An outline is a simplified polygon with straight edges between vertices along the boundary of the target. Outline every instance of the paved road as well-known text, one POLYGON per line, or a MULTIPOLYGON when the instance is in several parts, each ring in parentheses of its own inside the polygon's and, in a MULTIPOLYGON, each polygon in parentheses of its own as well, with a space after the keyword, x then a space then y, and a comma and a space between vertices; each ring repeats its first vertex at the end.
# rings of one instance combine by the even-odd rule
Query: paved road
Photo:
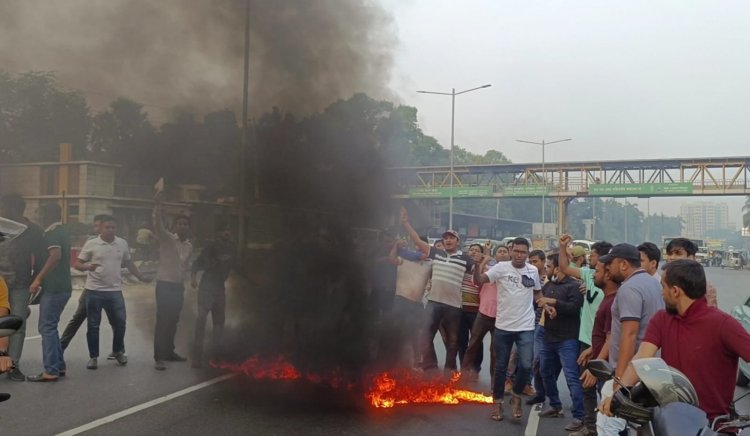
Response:
MULTIPOLYGON (((153 286, 138 285, 127 288, 127 299, 129 317, 126 344, 130 361, 127 367, 119 367, 110 361, 102 360, 97 371, 86 370, 85 326, 74 340, 66 354, 69 376, 60 382, 41 384, 12 382, 4 378, 0 379, 0 391, 10 392, 14 398, 0 405, 0 435, 46 435, 77 429, 108 416, 111 422, 90 429, 84 434, 183 434, 187 435, 226 434, 498 434, 510 435, 533 434, 534 425, 527 427, 529 408, 522 423, 496 423, 488 419, 489 407, 480 405, 438 406, 410 406, 373 410, 357 397, 334 397, 318 388, 297 383, 266 383, 250 382, 239 376, 198 389, 201 383, 214 381, 221 373, 211 369, 194 370, 184 363, 171 364, 166 372, 157 372, 152 368, 153 286), (133 406, 143 409, 126 416, 118 417, 133 406), (174 398, 166 397, 192 387, 196 389, 174 398)), ((724 310, 741 303, 750 295, 747 284, 750 272, 727 271, 714 268, 708 270, 709 279, 717 286, 720 306, 724 310)), ((33 310, 22 365, 25 372, 32 374, 41 370, 41 346, 36 327, 37 309, 33 310)), ((185 352, 189 340, 194 300, 189 292, 178 339, 178 351, 185 352)), ((564 434, 562 428, 567 420, 539 420, 536 435, 564 434)), ((108 328, 102 328, 102 353, 108 350, 111 336, 108 328)), ((489 391, 489 377, 485 371, 476 389, 489 391)), ((77 293, 62 316, 66 322, 75 308, 77 293)), ((743 400, 739 407, 750 412, 750 401, 743 400)), ((562 398, 567 397, 564 380, 560 380, 562 398)), ((231 294, 228 307, 233 307, 231 294)))

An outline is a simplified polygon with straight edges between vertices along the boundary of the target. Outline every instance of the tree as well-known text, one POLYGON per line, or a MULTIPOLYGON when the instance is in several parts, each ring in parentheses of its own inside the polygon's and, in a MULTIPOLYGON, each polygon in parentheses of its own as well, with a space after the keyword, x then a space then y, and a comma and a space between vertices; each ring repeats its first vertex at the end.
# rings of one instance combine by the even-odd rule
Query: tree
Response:
POLYGON ((93 159, 121 165, 121 169, 118 175, 119 183, 136 184, 144 180, 154 178, 152 172, 160 165, 156 153, 156 131, 149 121, 147 113, 143 110, 143 106, 133 101, 122 98, 118 98, 110 104, 109 108, 95 115, 93 119, 89 145, 93 159))
POLYGON ((0 72, 0 159, 4 162, 56 161, 59 155, 59 144, 67 142, 73 145, 74 157, 81 158, 87 155, 86 145, 91 123, 89 109, 83 94, 79 91, 65 89, 59 86, 51 72, 30 72, 20 74, 14 77, 7 73, 0 72))
POLYGON ((745 204, 744 204, 742 209, 744 213, 743 216, 743 227, 750 227, 750 196, 747 196, 746 199, 745 204))

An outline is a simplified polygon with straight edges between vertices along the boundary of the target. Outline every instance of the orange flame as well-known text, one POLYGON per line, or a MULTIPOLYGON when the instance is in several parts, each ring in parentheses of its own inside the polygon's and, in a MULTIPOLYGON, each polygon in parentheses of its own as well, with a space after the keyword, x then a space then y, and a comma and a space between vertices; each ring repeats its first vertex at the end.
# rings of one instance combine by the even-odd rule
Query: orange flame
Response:
MULTIPOLYGON (((399 405, 422 403, 443 404, 456 404, 467 402, 489 404, 493 402, 492 397, 477 392, 456 388, 461 373, 453 373, 451 379, 428 380, 417 374, 406 371, 383 372, 373 377, 366 397, 372 406, 379 408, 389 408, 399 405)), ((327 374, 303 373, 281 356, 268 360, 262 360, 259 356, 254 356, 241 363, 218 362, 212 361, 210 366, 243 374, 254 379, 285 380, 296 380, 303 379, 314 384, 326 384, 335 389, 343 389, 352 390, 356 384, 346 380, 337 370, 327 374)))
POLYGON ((490 404, 494 401, 491 396, 487 396, 473 391, 455 388, 455 385, 460 377, 460 373, 454 373, 450 380, 424 380, 404 372, 396 374, 398 379, 386 372, 374 377, 371 389, 367 396, 373 406, 377 408, 389 408, 400 405, 420 403, 445 404, 457 404, 464 402, 490 404))

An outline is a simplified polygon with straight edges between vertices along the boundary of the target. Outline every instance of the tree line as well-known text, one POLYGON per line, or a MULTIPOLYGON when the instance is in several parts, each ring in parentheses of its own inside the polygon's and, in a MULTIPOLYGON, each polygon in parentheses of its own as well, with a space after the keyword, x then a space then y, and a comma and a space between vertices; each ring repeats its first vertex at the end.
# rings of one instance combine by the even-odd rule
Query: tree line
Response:
MULTIPOLYGON (((119 164, 117 184, 149 185, 163 176, 173 184, 198 184, 206 187, 206 199, 237 195, 239 180, 239 164, 242 133, 237 115, 230 109, 211 111, 199 116, 188 110, 176 110, 171 120, 155 125, 143 104, 124 98, 116 98, 104 109, 92 111, 83 92, 63 87, 51 72, 31 72, 16 74, 0 71, 0 161, 10 163, 58 160, 58 145, 64 141, 73 144, 74 159, 99 161, 119 164)), ((434 138, 424 133, 419 126, 416 108, 356 94, 347 99, 335 101, 318 113, 298 117, 274 107, 252 120, 247 155, 246 192, 254 194, 257 182, 258 201, 300 206, 315 206, 325 202, 349 204, 352 211, 371 212, 373 203, 386 201, 389 188, 385 167, 448 165, 451 153, 434 138)), ((628 228, 627 240, 636 241, 679 235, 680 218, 653 215, 647 217, 633 205, 624 205, 611 199, 578 199, 569 205, 569 230, 577 236, 584 235, 582 219, 597 216, 596 239, 625 240, 623 229, 628 228)), ((536 222, 541 221, 541 200, 530 198, 497 200, 456 200, 456 212, 536 222)), ((481 156, 456 145, 454 156, 455 164, 501 164, 510 162, 500 150, 492 149, 481 156)), ((554 210, 554 202, 548 199, 547 212, 554 210)))

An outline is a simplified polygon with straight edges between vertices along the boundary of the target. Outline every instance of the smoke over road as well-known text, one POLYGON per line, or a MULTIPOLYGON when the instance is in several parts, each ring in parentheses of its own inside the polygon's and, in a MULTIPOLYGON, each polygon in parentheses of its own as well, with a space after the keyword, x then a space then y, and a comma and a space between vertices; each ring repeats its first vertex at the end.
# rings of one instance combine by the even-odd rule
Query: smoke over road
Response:
MULTIPOLYGON (((109 0, 105 1, 73 0, 50 2, 12 0, 0 2, 0 56, 3 60, 2 68, 11 72, 54 71, 63 84, 83 91, 95 107, 103 107, 119 95, 144 103, 150 111, 164 117, 172 107, 187 107, 199 113, 224 108, 237 109, 241 103, 245 4, 244 0, 210 0, 191 2, 180 0, 109 0)), ((335 100, 359 91, 375 96, 384 96, 392 62, 391 51, 395 43, 391 19, 376 3, 368 0, 322 0, 308 1, 286 0, 251 0, 251 9, 251 114, 256 115, 276 105, 285 111, 303 114, 318 110, 335 100)))

